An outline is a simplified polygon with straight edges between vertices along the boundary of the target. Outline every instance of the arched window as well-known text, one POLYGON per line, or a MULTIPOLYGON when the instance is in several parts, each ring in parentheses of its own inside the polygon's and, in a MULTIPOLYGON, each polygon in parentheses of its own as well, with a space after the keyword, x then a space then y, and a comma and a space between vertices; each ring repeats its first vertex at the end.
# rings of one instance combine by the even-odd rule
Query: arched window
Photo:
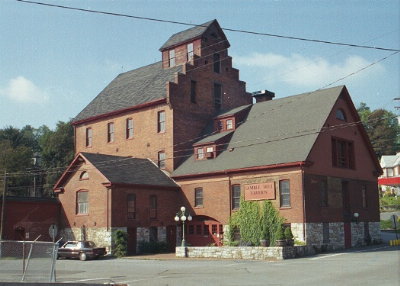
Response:
POLYGON ((87 172, 86 171, 82 171, 82 173, 80 175, 80 180, 88 180, 89 178, 89 176, 87 172))
POLYGON ((336 118, 343 121, 347 121, 346 116, 343 110, 341 109, 337 109, 336 112, 336 118))

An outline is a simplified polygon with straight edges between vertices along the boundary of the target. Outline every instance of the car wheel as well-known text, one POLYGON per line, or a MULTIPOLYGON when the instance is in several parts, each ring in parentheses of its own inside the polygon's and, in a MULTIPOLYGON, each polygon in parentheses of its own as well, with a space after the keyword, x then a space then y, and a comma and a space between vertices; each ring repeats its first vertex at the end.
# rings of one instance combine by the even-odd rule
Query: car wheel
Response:
POLYGON ((81 261, 85 261, 87 259, 87 255, 86 254, 82 252, 82 253, 79 254, 79 258, 81 261))

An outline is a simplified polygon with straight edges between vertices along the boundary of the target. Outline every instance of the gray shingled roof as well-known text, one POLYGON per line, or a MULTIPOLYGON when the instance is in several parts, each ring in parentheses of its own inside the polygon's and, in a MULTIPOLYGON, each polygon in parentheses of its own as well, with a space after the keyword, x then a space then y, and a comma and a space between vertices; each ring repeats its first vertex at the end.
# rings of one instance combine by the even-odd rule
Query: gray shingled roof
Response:
POLYGON ((217 116, 218 117, 223 117, 233 115, 239 112, 244 110, 245 109, 250 107, 251 105, 251 104, 249 105, 245 105, 234 108, 235 109, 221 111, 217 116))
POLYGON ((174 80, 175 72, 182 72, 182 66, 177 66, 172 68, 164 69, 162 67, 162 62, 158 62, 153 64, 130 71, 119 75, 74 118, 73 122, 82 120, 119 110, 142 104, 166 97, 166 82, 174 80))
POLYGON ((230 135, 234 132, 232 131, 224 131, 226 132, 217 133, 206 137, 196 142, 194 145, 199 144, 207 143, 212 142, 214 142, 220 139, 230 135))
MULTIPOLYGON (((311 149, 333 106, 343 90, 343 86, 336 87, 279 99, 254 104, 251 108, 245 122, 236 129, 226 149, 214 159, 206 160, 195 160, 194 155, 189 158, 173 172, 172 176, 176 176, 207 173, 228 170, 295 162, 306 161, 311 149)), ((200 140, 206 142, 207 138, 200 140)))
POLYGON ((177 33, 173 35, 163 44, 159 50, 161 51, 177 44, 189 41, 189 40, 197 38, 201 36, 215 20, 216 19, 213 20, 205 23, 191 28, 177 33))
POLYGON ((153 163, 148 159, 143 159, 119 156, 116 156, 83 152, 82 155, 92 164, 112 183, 118 183, 136 185, 162 186, 167 187, 178 187, 174 181, 170 178, 153 163))

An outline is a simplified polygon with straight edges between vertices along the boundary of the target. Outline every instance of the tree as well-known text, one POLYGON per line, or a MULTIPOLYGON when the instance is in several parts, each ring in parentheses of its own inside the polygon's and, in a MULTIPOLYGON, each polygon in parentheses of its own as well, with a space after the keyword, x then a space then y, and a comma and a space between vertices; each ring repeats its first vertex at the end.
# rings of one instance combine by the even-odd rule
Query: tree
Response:
POLYGON ((375 152, 379 158, 383 155, 390 155, 394 154, 399 151, 400 135, 400 128, 398 123, 397 116, 393 113, 384 109, 379 109, 372 111, 370 109, 365 103, 361 103, 357 111, 369 137, 375 152))
POLYGON ((70 122, 65 122, 59 121, 54 132, 46 128, 42 128, 43 133, 39 139, 39 143, 41 150, 41 162, 43 167, 49 170, 46 175, 45 194, 52 194, 52 188, 55 183, 68 164, 72 161, 74 154, 74 132, 73 127, 70 122))

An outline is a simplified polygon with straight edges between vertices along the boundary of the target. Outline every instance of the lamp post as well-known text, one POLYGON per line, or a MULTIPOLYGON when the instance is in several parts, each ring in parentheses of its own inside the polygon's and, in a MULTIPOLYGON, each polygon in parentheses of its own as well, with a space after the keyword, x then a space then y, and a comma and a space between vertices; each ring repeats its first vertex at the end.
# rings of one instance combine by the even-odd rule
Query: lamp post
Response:
POLYGON ((186 247, 185 234, 185 222, 186 220, 191 221, 192 219, 192 215, 191 217, 190 213, 186 212, 186 209, 183 205, 180 209, 180 211, 176 214, 175 218, 174 218, 176 222, 181 221, 182 221, 182 240, 181 245, 182 247, 186 247))
POLYGON ((356 223, 357 225, 359 222, 359 213, 356 212, 352 215, 354 216, 354 220, 356 223))

